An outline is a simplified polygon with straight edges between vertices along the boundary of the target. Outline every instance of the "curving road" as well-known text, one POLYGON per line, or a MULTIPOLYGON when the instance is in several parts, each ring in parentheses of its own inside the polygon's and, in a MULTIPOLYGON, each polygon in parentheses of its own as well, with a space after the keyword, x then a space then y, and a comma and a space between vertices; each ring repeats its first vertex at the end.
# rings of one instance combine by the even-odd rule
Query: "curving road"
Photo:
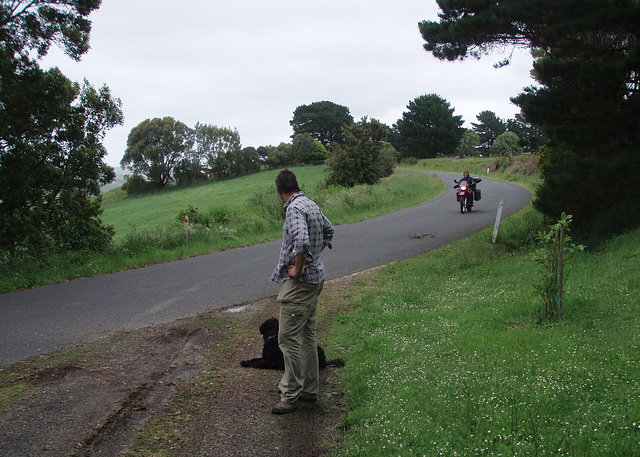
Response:
MULTIPOLYGON (((277 261, 280 245, 278 241, 132 270, 14 293, 0 295, 0 366, 9 363, 99 340, 122 331, 128 331, 166 323, 198 314, 210 309, 244 303, 276 294, 279 286, 267 281, 277 261)), ((482 190, 482 198, 471 213, 461 214, 452 187, 455 174, 433 173, 442 179, 447 187, 446 193, 434 200, 416 207, 357 223, 336 227, 332 250, 325 250, 323 254, 328 280, 421 254, 494 224, 500 199, 505 200, 503 218, 526 206, 531 199, 530 193, 519 186, 485 178, 479 186, 482 190)))

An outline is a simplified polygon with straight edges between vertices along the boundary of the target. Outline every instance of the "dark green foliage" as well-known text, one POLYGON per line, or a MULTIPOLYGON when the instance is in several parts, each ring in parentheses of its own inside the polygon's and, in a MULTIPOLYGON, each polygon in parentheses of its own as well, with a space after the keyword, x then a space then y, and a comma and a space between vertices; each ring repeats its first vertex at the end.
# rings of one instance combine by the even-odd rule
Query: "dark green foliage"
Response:
POLYGON ((393 145, 403 157, 412 156, 420 159, 425 158, 433 158, 439 155, 453 155, 462 137, 464 130, 462 117, 453 115, 454 110, 447 101, 435 94, 421 96, 410 102, 407 106, 408 111, 403 113, 403 117, 393 126, 393 132, 390 138, 393 145))
POLYGON ((101 213, 99 185, 112 181, 115 176, 113 169, 102 162, 106 152, 101 142, 106 130, 123 121, 119 100, 112 100, 106 86, 97 91, 85 81, 84 87, 71 82, 55 68, 44 73, 33 61, 23 65, 22 69, 11 65, 12 59, 2 51, 0 105, 4 107, 0 112, 0 247, 13 255, 21 251, 35 253, 43 250, 76 249, 87 247, 100 248, 110 241, 112 230, 102 226, 98 218, 101 213))
POLYGON ((151 183, 147 182, 142 176, 133 174, 135 175, 129 176, 125 176, 126 179, 124 183, 121 187, 128 195, 141 193, 153 190, 156 187, 151 183))
POLYGON ((259 155, 256 149, 252 147, 248 147, 238 150, 234 153, 227 154, 227 158, 229 161, 229 176, 241 176, 251 174, 260 171, 259 155))
POLYGON ((504 121, 495 115, 495 113, 491 111, 483 111, 476 116, 478 123, 472 123, 473 129, 480 137, 480 146, 484 151, 488 151, 493 145, 497 138, 506 131, 506 125, 504 121))
POLYGON ((236 129, 206 124, 202 124, 198 122, 194 129, 194 147, 192 151, 185 151, 184 158, 195 164, 211 169, 217 177, 221 178, 253 172, 255 168, 252 164, 258 162, 256 150, 244 154, 241 147, 240 135, 236 129))
POLYGON ((345 187, 351 187, 362 184, 375 184, 381 179, 392 174, 395 166, 396 154, 392 146, 387 142, 390 132, 389 127, 374 119, 370 121, 365 117, 360 122, 344 128, 342 133, 346 143, 341 146, 336 145, 330 153, 328 161, 330 172, 326 180, 328 185, 337 185, 345 187))
MULTIPOLYGON (((564 149, 550 146, 544 146, 540 164, 541 176, 544 180, 542 184, 537 190, 534 206, 546 215, 552 217, 568 211, 573 213, 575 219, 583 222, 574 228, 577 236, 594 239, 607 238, 612 234, 619 233, 632 227, 640 226, 640 212, 638 208, 638 195, 634 190, 637 173, 633 170, 640 170, 640 157, 637 153, 621 154, 612 158, 582 158, 564 149)), ((590 245, 596 241, 589 241, 590 245)))
POLYGON ((527 88, 512 101, 521 107, 526 122, 543 129, 552 144, 546 151, 543 165, 544 181, 537 194, 536 204, 547 216, 557 219, 563 211, 574 215, 574 229, 577 234, 596 233, 611 230, 609 234, 640 225, 640 207, 634 203, 637 199, 624 183, 626 177, 640 174, 640 27, 640 3, 636 0, 567 0, 563 1, 539 0, 500 1, 478 0, 438 0, 442 12, 439 22, 425 21, 419 26, 426 43, 425 48, 439 58, 451 60, 482 56, 496 47, 512 45, 532 48, 535 59, 532 73, 540 86, 527 88))
POLYGON ((543 129, 528 122, 524 118, 521 113, 516 114, 514 119, 509 119, 507 122, 507 130, 515 133, 518 137, 525 152, 532 153, 536 153, 549 140, 543 129))
POLYGON ((343 144, 342 129, 343 126, 353 124, 353 118, 350 114, 348 108, 329 101, 322 101, 306 105, 298 106, 294 112, 293 117, 290 123, 293 129, 294 135, 307 133, 328 148, 334 143, 339 144, 343 144))
POLYGON ((207 175, 203 172, 199 162, 195 160, 190 160, 186 158, 181 159, 175 167, 173 173, 173 178, 177 185, 186 185, 191 184, 208 179, 207 175))
POLYGON ((106 85, 97 91, 86 81, 82 85, 70 81, 56 68, 44 72, 32 58, 34 52, 39 58, 46 54, 51 44, 57 44, 75 61, 88 50, 90 23, 85 17, 99 6, 99 1, 0 2, 0 251, 4 256, 37 255, 45 251, 89 249, 102 249, 110 242, 114 231, 100 222, 100 186, 111 182, 115 176, 114 170, 102 161, 107 152, 101 143, 107 130, 123 122, 120 101, 112 98, 106 85))
POLYGON ((86 18, 90 13, 99 8, 102 0, 68 0, 63 2, 55 0, 48 1, 42 0, 36 2, 32 1, 0 1, 0 41, 5 50, 21 59, 29 60, 30 51, 35 51, 40 58, 47 54, 51 44, 56 44, 69 56, 76 61, 89 50, 89 35, 91 28, 91 22, 86 18))
POLYGON ((293 139, 292 144, 292 151, 296 164, 321 164, 327 157, 327 151, 323 144, 316 140, 308 133, 301 134, 296 134, 293 139))
POLYGON ((293 149, 291 144, 282 142, 277 147, 273 146, 261 146, 258 150, 260 156, 263 160, 265 165, 268 169, 278 169, 293 165, 294 161, 293 149))
POLYGON ((466 157, 467 156, 476 156, 480 154, 477 148, 480 144, 480 137, 477 133, 470 129, 465 129, 461 138, 455 150, 456 156, 466 157))

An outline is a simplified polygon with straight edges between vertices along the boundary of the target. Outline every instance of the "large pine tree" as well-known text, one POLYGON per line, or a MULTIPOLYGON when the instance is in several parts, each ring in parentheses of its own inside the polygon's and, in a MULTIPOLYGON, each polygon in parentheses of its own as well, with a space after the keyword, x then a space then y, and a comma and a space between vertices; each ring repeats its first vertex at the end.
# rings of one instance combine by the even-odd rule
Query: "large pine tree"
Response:
POLYGON ((441 10, 440 21, 424 21, 418 26, 426 43, 424 48, 440 59, 451 60, 482 57, 497 47, 523 46, 531 49, 535 58, 533 73, 540 86, 527 88, 512 100, 519 105, 526 120, 543 127, 550 140, 546 147, 542 161, 543 184, 537 193, 536 206, 554 219, 563 211, 573 214, 577 225, 610 233, 640 224, 640 210, 637 204, 638 197, 627 192, 624 176, 636 176, 640 171, 640 24, 640 2, 634 0, 437 0, 441 10))
POLYGON ((407 105, 407 110, 398 121, 394 124, 391 139, 393 146, 405 157, 412 156, 418 158, 431 158, 441 155, 453 155, 464 133, 462 116, 454 115, 454 110, 448 102, 436 94, 428 94, 416 98, 407 105))

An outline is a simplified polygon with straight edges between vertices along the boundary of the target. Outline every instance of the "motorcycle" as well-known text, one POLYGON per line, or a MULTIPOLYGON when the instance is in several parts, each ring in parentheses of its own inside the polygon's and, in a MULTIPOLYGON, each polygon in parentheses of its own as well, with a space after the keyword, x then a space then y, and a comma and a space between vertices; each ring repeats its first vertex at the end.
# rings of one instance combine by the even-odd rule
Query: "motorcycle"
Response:
POLYGON ((455 186, 453 187, 457 189, 456 196, 457 200, 460 204, 460 208, 462 215, 466 211, 470 212, 474 205, 474 200, 480 200, 481 196, 480 189, 475 188, 477 183, 481 182, 481 178, 474 178, 474 182, 475 183, 471 184, 466 181, 459 182, 454 179, 455 186))

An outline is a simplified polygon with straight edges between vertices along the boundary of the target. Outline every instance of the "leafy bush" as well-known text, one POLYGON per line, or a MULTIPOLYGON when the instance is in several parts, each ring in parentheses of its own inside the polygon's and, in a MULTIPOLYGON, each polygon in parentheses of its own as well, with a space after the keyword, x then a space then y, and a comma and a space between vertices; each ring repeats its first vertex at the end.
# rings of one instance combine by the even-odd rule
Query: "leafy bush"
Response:
POLYGON ((498 136, 495 141, 490 150, 491 153, 494 154, 506 156, 511 156, 523 153, 523 149, 520 145, 520 141, 517 135, 513 132, 507 131, 498 136))
POLYGON ((229 223, 231 219, 231 213, 228 208, 221 206, 215 206, 211 208, 205 213, 202 212, 188 204, 187 210, 180 210, 176 216, 176 220, 179 222, 183 222, 187 217, 190 225, 200 225, 206 227, 210 227, 214 224, 218 224, 225 225, 229 223))
POLYGON ((409 156, 402 159, 402 163, 406 165, 412 166, 417 164, 418 163, 418 159, 416 157, 412 156, 409 156))
POLYGON ((274 190, 270 190, 262 192, 254 194, 247 198, 244 207, 245 211, 269 218, 284 220, 283 203, 274 190))
POLYGON ((543 215, 531 207, 525 210, 517 217, 511 217, 501 222, 497 239, 497 243, 505 246, 507 250, 512 251, 525 248, 531 244, 540 231, 544 230, 545 227, 543 215))
POLYGON ((152 183, 148 182, 140 175, 135 174, 131 176, 125 176, 125 183, 121 187, 126 193, 130 195, 149 191, 155 189, 155 187, 152 183))
POLYGON ((394 148, 386 142, 390 132, 390 128, 374 119, 370 121, 365 117, 359 123, 343 128, 344 145, 336 145, 330 154, 328 162, 330 172, 326 180, 327 185, 337 185, 345 187, 351 187, 362 184, 375 184, 381 179, 391 175, 395 166, 396 158, 396 153, 394 148))

